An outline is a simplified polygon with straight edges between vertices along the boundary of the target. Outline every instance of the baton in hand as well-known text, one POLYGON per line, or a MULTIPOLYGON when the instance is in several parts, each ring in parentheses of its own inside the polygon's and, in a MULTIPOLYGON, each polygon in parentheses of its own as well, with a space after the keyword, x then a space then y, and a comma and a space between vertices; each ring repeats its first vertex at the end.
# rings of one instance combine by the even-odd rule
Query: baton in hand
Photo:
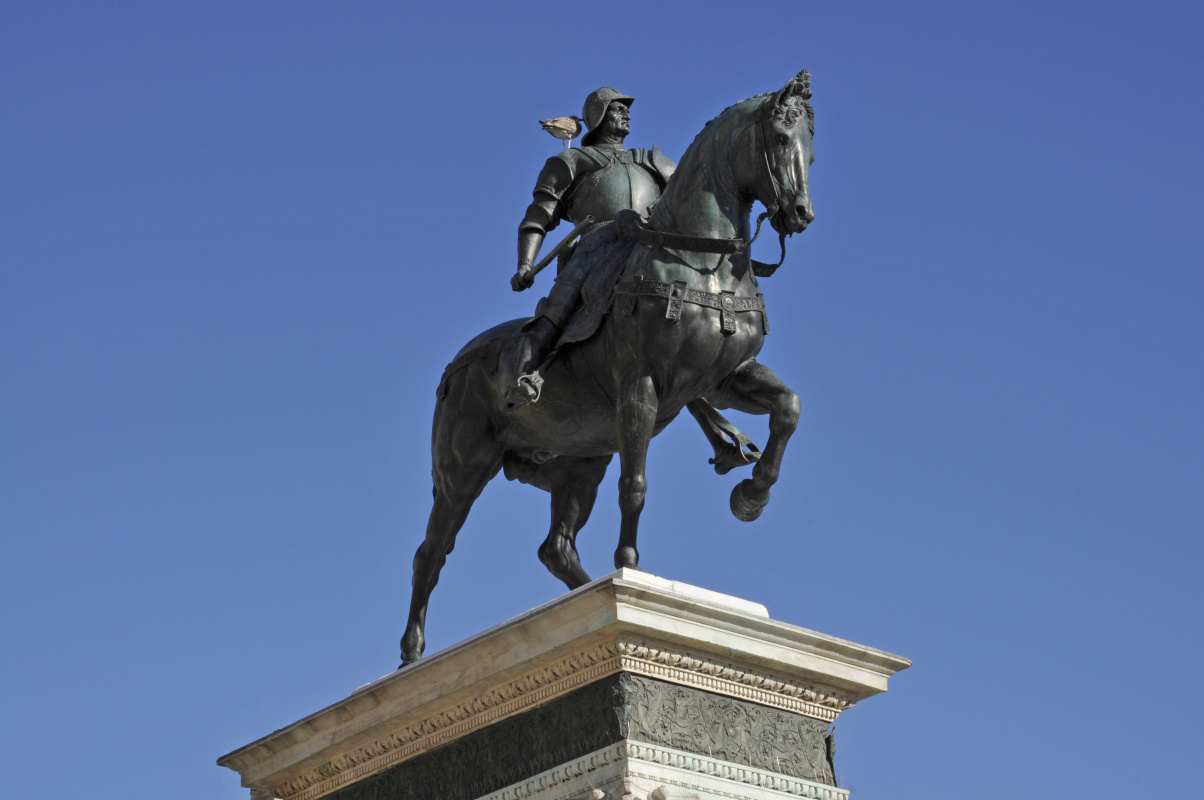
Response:
MULTIPOLYGON (((594 224, 594 217, 590 214, 579 224, 537 264, 526 275, 532 281, 536 275, 547 266, 586 229, 594 224)), ((522 273, 516 273, 516 278, 522 273)))

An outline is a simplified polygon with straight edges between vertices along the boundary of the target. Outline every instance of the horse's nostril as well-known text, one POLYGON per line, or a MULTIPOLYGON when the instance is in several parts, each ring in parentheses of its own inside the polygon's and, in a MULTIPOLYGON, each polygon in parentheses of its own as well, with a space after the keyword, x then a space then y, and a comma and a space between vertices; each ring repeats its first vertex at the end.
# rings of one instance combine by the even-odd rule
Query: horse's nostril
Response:
POLYGON ((809 224, 815 217, 813 211, 808 207, 804 205, 800 205, 795 207, 795 212, 797 216, 809 224))

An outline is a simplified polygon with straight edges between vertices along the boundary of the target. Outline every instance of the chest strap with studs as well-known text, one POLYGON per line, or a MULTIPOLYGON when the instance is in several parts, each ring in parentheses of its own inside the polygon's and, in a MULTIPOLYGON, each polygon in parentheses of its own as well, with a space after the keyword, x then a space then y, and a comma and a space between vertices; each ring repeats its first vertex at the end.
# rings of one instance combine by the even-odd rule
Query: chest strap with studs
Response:
POLYGON ((684 281, 665 282, 646 280, 641 275, 620 282, 615 288, 617 305, 620 313, 629 315, 634 313, 637 296, 664 297, 667 301, 665 318, 671 321, 680 320, 683 303, 689 303, 715 309, 721 312, 722 329, 724 334, 732 334, 736 331, 735 314, 741 312, 761 311, 763 334, 767 335, 770 331, 763 296, 759 293, 754 297, 737 297, 731 292, 712 293, 689 288, 684 281))

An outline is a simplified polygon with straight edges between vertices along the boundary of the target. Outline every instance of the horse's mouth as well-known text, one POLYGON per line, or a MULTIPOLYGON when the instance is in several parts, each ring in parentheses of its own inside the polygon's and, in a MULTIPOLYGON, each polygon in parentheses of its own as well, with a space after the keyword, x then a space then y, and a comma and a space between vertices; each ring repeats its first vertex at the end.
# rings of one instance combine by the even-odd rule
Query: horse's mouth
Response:
POLYGON ((806 217, 780 209, 770 217, 770 222, 775 232, 786 235, 790 235, 803 232, 808 227, 809 221, 806 217))

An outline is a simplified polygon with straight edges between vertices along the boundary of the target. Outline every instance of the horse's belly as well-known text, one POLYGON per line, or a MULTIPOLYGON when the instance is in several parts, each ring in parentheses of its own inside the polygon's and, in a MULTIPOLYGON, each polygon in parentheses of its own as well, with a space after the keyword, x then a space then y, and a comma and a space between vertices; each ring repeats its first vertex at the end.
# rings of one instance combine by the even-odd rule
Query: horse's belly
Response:
POLYGON ((617 452, 613 407, 608 413, 600 409, 587 414, 545 396, 535 405, 526 407, 511 415, 510 424, 503 442, 509 450, 539 460, 549 455, 560 455, 590 457, 617 452))

